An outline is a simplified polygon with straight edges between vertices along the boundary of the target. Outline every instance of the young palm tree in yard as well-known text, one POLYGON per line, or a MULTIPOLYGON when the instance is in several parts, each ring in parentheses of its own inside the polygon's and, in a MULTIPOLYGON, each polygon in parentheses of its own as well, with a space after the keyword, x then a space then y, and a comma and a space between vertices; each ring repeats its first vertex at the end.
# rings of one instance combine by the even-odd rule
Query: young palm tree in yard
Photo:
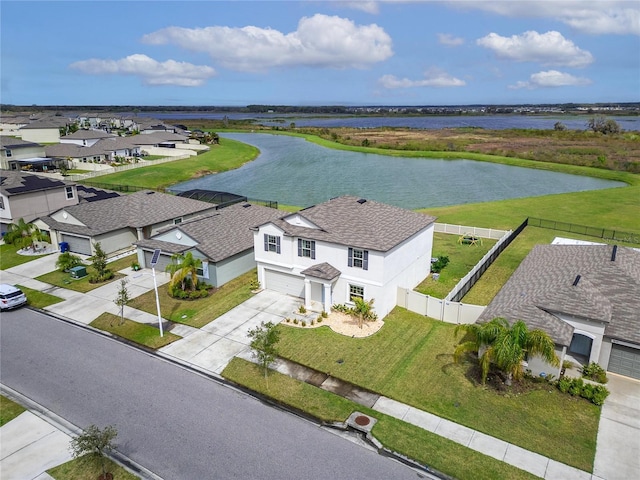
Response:
POLYGON ((17 223, 9 225, 7 233, 4 238, 6 243, 14 244, 18 249, 25 249, 32 246, 35 242, 40 241, 48 240, 48 235, 40 231, 40 229, 35 224, 26 222, 21 217, 17 223))
POLYGON ((506 384, 511 385, 512 379, 519 380, 525 375, 523 365, 527 355, 539 356, 551 365, 559 366, 559 360, 555 353, 553 340, 546 332, 537 329, 529 330, 527 326, 522 320, 518 320, 511 325, 505 318, 495 318, 485 324, 466 324, 458 325, 455 330, 456 336, 461 329, 470 336, 469 340, 458 345, 454 352, 454 358, 457 363, 465 352, 477 352, 482 374, 482 383, 485 383, 491 363, 507 375, 506 384))
POLYGON ((197 270, 203 265, 200 259, 194 258, 191 252, 187 252, 185 255, 179 254, 173 255, 171 263, 167 265, 166 270, 172 276, 169 285, 171 290, 175 289, 179 284, 181 290, 186 291, 188 279, 190 281, 190 290, 196 290, 198 283, 197 270))

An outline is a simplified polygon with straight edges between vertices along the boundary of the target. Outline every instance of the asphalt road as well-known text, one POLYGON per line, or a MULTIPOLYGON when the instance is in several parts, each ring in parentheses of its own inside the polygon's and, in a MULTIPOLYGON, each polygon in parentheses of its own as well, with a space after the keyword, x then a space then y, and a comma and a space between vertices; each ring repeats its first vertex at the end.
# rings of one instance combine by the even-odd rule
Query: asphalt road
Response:
POLYGON ((3 312, 0 318, 0 381, 79 427, 115 425, 118 431, 117 444, 120 452, 165 479, 294 479, 298 480, 327 479, 415 479, 419 477, 414 470, 326 431, 298 417, 264 405, 256 399, 144 352, 40 313, 23 308, 12 312, 3 312))

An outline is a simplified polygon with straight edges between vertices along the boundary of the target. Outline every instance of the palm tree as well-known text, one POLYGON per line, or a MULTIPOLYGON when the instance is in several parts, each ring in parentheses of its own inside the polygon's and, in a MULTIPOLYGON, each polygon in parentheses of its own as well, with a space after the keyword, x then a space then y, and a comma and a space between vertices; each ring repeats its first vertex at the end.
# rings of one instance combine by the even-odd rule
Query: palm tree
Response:
POLYGON ((48 240, 48 236, 44 233, 33 223, 26 223, 23 218, 20 218, 18 222, 9 226, 7 234, 5 236, 5 241, 14 245, 20 249, 25 249, 32 246, 35 242, 40 241, 48 240))
POLYGON ((375 320, 377 317, 373 310, 374 299, 370 299, 369 301, 365 301, 363 298, 354 296, 351 300, 354 302, 354 306, 352 310, 353 314, 357 317, 358 321, 358 325, 362 330, 364 321, 375 320))
POLYGON ((172 276, 169 285, 170 289, 172 290, 179 285, 182 290, 185 291, 187 287, 187 280, 190 280, 191 290, 195 290, 198 284, 197 270, 203 265, 200 259, 194 258, 191 252, 188 252, 184 255, 180 254, 176 254, 171 257, 171 263, 166 267, 166 271, 172 276))
POLYGON ((559 359, 555 353, 553 340, 547 333, 539 329, 529 330, 527 326, 522 320, 518 320, 511 325, 505 318, 498 317, 484 324, 466 324, 458 325, 455 330, 456 336, 461 329, 470 336, 470 340, 459 344, 454 351, 454 360, 458 363, 464 353, 469 352, 477 353, 482 372, 482 383, 485 383, 492 362, 507 375, 506 384, 511 385, 512 379, 519 380, 523 378, 524 374, 523 366, 527 355, 538 356, 551 365, 559 366, 559 359))

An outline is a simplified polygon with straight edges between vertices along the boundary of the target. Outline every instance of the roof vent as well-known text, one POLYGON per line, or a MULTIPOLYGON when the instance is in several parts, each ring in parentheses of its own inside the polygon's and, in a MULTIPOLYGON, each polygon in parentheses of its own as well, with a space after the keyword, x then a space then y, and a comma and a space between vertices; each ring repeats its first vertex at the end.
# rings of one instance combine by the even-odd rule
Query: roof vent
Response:
POLYGON ((617 250, 618 246, 616 245, 614 245, 612 250, 611 259, 612 262, 616 260, 617 250))
POLYGON ((244 207, 242 208, 247 208, 251 206, 250 204, 246 203, 242 205, 244 207))
POLYGON ((155 193, 154 191, 150 191, 146 192, 147 195, 151 195, 155 193))
POLYGON ((362 198, 358 200, 357 199, 357 203, 362 204, 364 204, 367 200, 363 198, 362 198))
POLYGON ((573 283, 574 288, 576 286, 577 286, 581 278, 581 275, 577 275, 573 283))

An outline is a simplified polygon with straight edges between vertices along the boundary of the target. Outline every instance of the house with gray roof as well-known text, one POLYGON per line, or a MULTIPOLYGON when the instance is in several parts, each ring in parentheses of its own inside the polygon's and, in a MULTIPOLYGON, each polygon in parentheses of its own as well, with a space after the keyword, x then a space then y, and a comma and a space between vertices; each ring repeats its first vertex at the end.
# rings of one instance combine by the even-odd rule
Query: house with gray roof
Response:
POLYGON ((37 219, 34 223, 51 234, 52 243, 66 242, 71 252, 89 255, 94 253, 93 244, 100 242, 103 250, 108 254, 133 249, 134 242, 152 237, 165 227, 180 223, 201 214, 214 210, 215 206, 209 203, 148 190, 144 190, 132 194, 105 198, 98 201, 83 202, 73 206, 63 208, 47 216, 37 219))
POLYGON ((9 136, 0 136, 0 169, 7 170, 19 170, 28 164, 37 163, 43 163, 42 160, 51 160, 46 158, 45 148, 40 144, 22 139, 9 136))
POLYGON ((59 141, 60 137, 60 128, 66 127, 69 122, 65 117, 52 116, 36 120, 20 128, 20 134, 22 139, 38 143, 55 143, 59 141))
POLYGON ((306 308, 328 311, 335 304, 351 304, 354 296, 368 301, 374 299, 374 309, 381 319, 397 305, 397 287, 413 288, 429 275, 435 217, 353 196, 342 196, 263 224, 254 230, 254 246, 258 272, 258 279, 263 287, 303 298, 306 308))
MULTIPOLYGON (((582 364, 596 362, 608 371, 640 379, 640 251, 631 248, 608 245, 537 245, 524 260, 479 318, 477 322, 485 322, 497 317, 504 317, 510 322, 522 319, 529 327, 546 331, 556 343, 556 352, 561 361, 567 359, 582 364)), ((528 367, 535 374, 542 372, 558 375, 559 370, 544 364, 537 359, 529 359, 528 367)))
POLYGON ((171 260, 171 255, 192 253, 193 257, 202 260, 202 267, 198 273, 200 278, 209 284, 218 287, 246 272, 256 268, 252 227, 277 219, 287 214, 287 212, 250 203, 242 202, 216 210, 163 229, 152 237, 137 242, 139 264, 144 267, 149 267, 153 252, 157 249, 162 251, 156 266, 157 270, 164 271, 171 260))

